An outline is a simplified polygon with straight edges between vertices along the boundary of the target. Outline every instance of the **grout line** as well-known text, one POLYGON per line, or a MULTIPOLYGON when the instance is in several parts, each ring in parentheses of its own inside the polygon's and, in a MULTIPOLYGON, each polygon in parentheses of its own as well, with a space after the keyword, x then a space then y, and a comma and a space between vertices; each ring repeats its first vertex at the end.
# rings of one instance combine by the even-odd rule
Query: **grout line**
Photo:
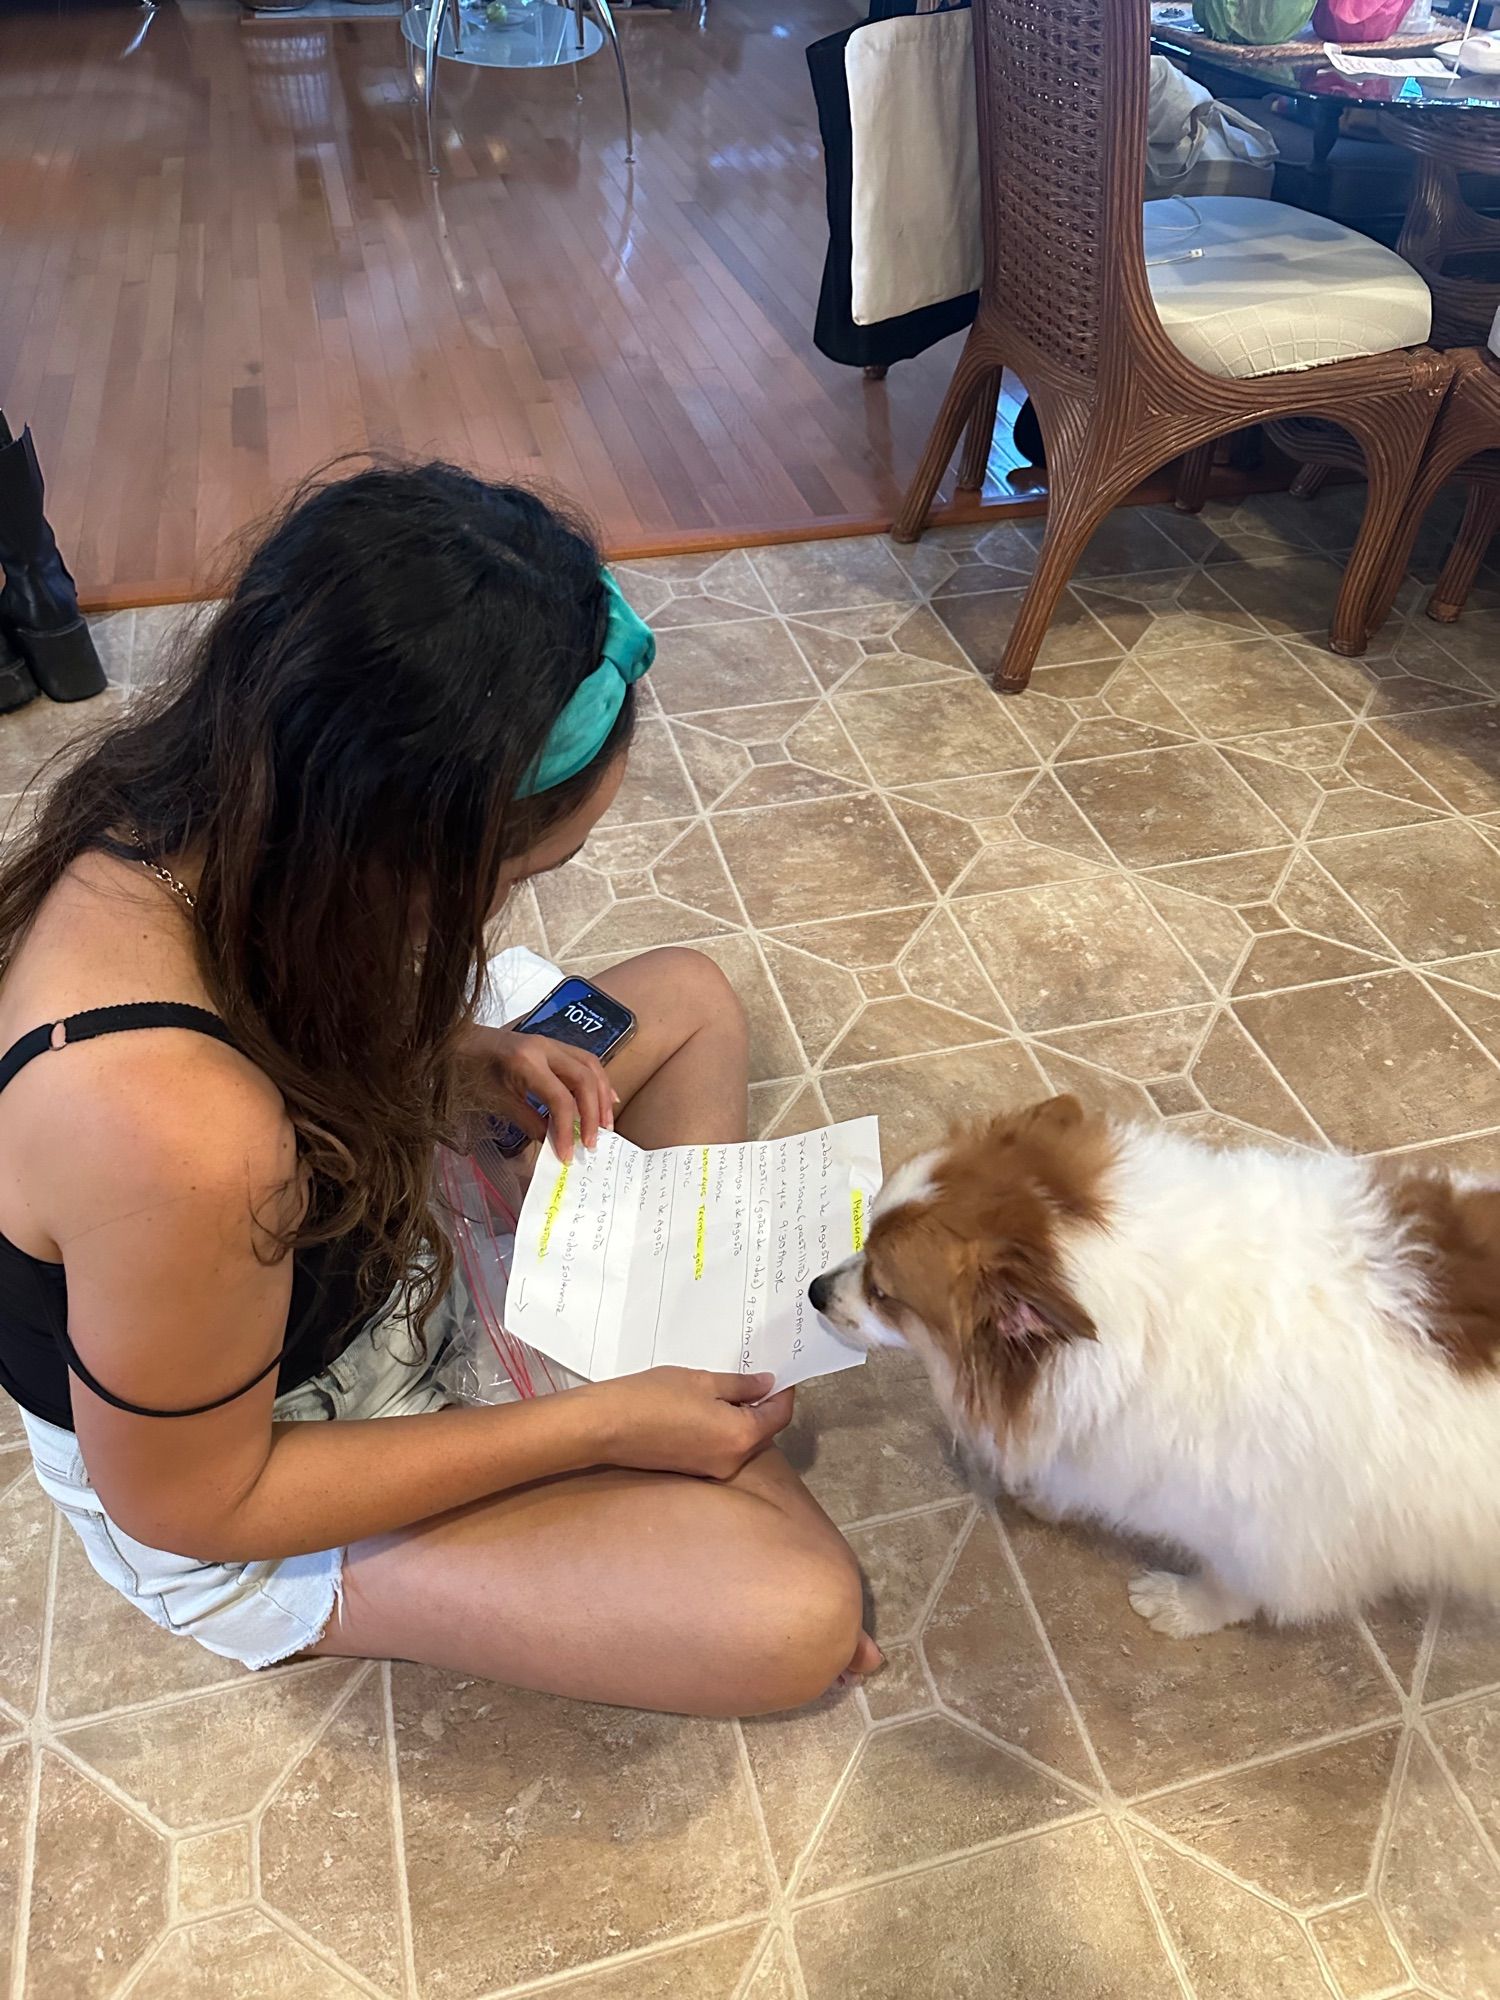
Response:
POLYGON ((1081 1825, 1100 1822, 1104 1817, 1096 1806, 1089 1804, 1076 1811, 1045 1820, 965 1848, 952 1850, 905 1866, 847 1880, 807 1895, 796 1903, 797 1912, 820 1907, 869 1890, 922 1877, 1047 1835, 1081 1825))
POLYGON ((800 1951, 797 1944, 794 1919, 789 1913, 781 1933, 794 1988, 794 2000, 810 2000, 800 1958, 800 1951))
POLYGON ((19 1455, 18 1463, 14 1475, 0 1486, 0 1503, 4 1502, 24 1484, 27 1474, 33 1472, 33 1463, 28 1452, 23 1447, 19 1455))
POLYGON ((844 1538, 856 1531, 883 1526, 963 1506, 968 1503, 970 1497, 964 1490, 936 1500, 920 1502, 908 1507, 874 1514, 845 1522, 834 1523, 844 1538))
POLYGON ((1093 1741, 1092 1736, 1036 1601, 1007 1529, 993 1503, 986 1511, 999 1546, 1002 1559, 1010 1574, 1061 1692, 1075 1730, 1096 1777, 1101 1797, 1111 1810, 1118 1804, 1118 1798, 1093 1741))
MULTIPOLYGON (((934 1712, 963 1732, 1009 1756, 1052 1784, 1076 1796, 1083 1804, 1095 1811, 1105 1810, 1107 1804, 1101 1792, 1043 1760, 1013 1740, 998 1734, 938 1696, 934 1712)), ((927 1719, 933 1711, 919 1711, 913 1716, 890 1718, 887 1723, 873 1725, 876 1731, 893 1728, 904 1722, 927 1719)))
POLYGON ((46 1750, 114 1802, 124 1814, 145 1827, 167 1846, 181 1836, 196 1837, 201 1833, 244 1821, 249 1815, 239 1815, 239 1820, 221 1819, 212 1825, 195 1822, 181 1829, 162 1818, 151 1808, 124 1788, 119 1781, 89 1763, 64 1739, 53 1738, 40 1741, 38 1751, 46 1750))
MULTIPOLYGON (((185 1707, 202 1699, 266 1683, 250 1673, 243 1673, 193 1689, 181 1690, 123 1705, 60 1718, 48 1716, 46 1726, 48 1734, 64 1740, 74 1733, 103 1722, 147 1716, 179 1706, 185 1707)), ((338 1663, 331 1659, 307 1659, 279 1666, 274 1670, 276 1685, 295 1679, 309 1679, 338 1663)))
POLYGON ((1413 1705, 1409 1690, 1403 1685, 1375 1636, 1363 1612, 1354 1614, 1351 1622, 1374 1657, 1384 1677, 1390 1684, 1400 1704, 1403 1717, 1408 1723, 1413 1705))
POLYGON ((1412 1984, 1418 1983, 1415 1968, 1399 1930, 1387 1911, 1383 1891, 1383 1881, 1395 1825, 1404 1791, 1414 1735, 1408 1726, 1403 1733, 1377 1832, 1370 1872, 1367 1880, 1370 1899, 1381 1918, 1399 1961, 1412 1984))
POLYGON ((1147 1811, 1156 1801, 1205 1784, 1214 1783, 1319 1751, 1339 1747, 1379 1733, 1404 1726, 1404 1719, 1399 1713, 1391 1712, 1365 1722, 1309 1738, 1282 1743, 1270 1750, 1224 1765, 1200 1771, 1134 1792, 1121 1795, 1122 1809, 1147 1811))
POLYGON ((1461 1708, 1473 1702, 1489 1699, 1500 1693, 1500 1679, 1463 1690, 1455 1694, 1437 1698, 1429 1702, 1424 1701, 1420 1708, 1420 1714, 1427 1717, 1440 1716, 1456 1708, 1461 1708))
POLYGON ((770 1951, 774 1940, 783 1936, 779 1924, 772 1924, 767 1926, 756 1946, 751 1950, 746 1964, 736 1981, 728 2000, 746 2000, 746 1996, 770 1951))
POLYGON ((669 1959, 696 1944, 706 1943, 769 1922, 766 1911, 751 1912, 683 1932, 670 1938, 631 1948, 614 1955, 577 1964, 559 1972, 542 1975, 497 1988, 487 1988, 472 2000, 529 2000, 529 1996, 551 1993, 592 1975, 614 1972, 634 1965, 669 1959))
POLYGON ((1147 1874, 1128 1821, 1111 1815, 1111 1830, 1124 1854, 1164 1955, 1185 1999, 1195 2000, 1195 1989, 1176 1941, 1167 1923, 1158 1898, 1147 1874))
POLYGON ((960 1501, 952 1504, 964 1507, 963 1518, 956 1524, 935 1577, 911 1626, 901 1634, 891 1636, 891 1643, 919 1645, 926 1631, 928 1622, 973 1536, 980 1511, 980 1502, 971 1498, 967 1503, 960 1501))
MULTIPOLYGON (((824 1804, 800 1849, 789 1867, 785 1884, 780 1890, 782 1907, 790 1909, 806 1871, 853 1782, 856 1771, 864 1760, 878 1727, 866 1720, 824 1804)), ((860 1704, 860 1713, 868 1718, 868 1704, 860 1704)))
POLYGON ((786 1908, 786 1894, 771 1835, 745 1732, 743 1719, 736 1717, 731 1724, 731 1731, 736 1744, 741 1780, 758 1834, 764 1869, 770 1892, 767 1914, 773 1918, 780 1918, 786 1908))
POLYGON ((406 1850, 403 1804, 396 1741, 392 1662, 380 1662, 381 1696, 385 1736, 388 1799, 395 1874, 398 1927, 408 2000, 420 2000, 420 1983, 416 1963, 409 1877, 406 1850))
POLYGON ((344 1686, 330 1697, 320 1716, 310 1724, 291 1754, 245 1815, 250 1822, 253 1863, 257 1884, 260 1878, 261 1835, 264 1818, 272 1803, 298 1766, 316 1749, 334 1722, 371 1678, 372 1662, 361 1661, 344 1686))
POLYGON ((1500 1845, 1492 1836, 1464 1788, 1455 1777, 1441 1748, 1431 1733, 1426 1716, 1418 1716, 1413 1725, 1414 1735, 1421 1740, 1435 1761, 1444 1780, 1496 1873, 1500 1876, 1500 1845))
POLYGON ((15 1944, 12 1965, 12 1990, 17 2000, 24 2000, 27 1989, 31 1907, 35 1892, 36 1851, 40 1828, 40 1805, 44 1743, 38 1718, 45 1717, 55 1616, 55 1597, 60 1555, 61 1522, 56 1508, 51 1510, 42 1625, 32 1719, 27 1732, 31 1751, 31 1768, 16 1888, 15 1944))
POLYGON ((372 2000, 390 2000, 390 1995, 341 1957, 330 1947, 311 1934, 281 1907, 262 1902, 254 1907, 273 1926, 295 1941, 307 1953, 372 2000))
MULTIPOLYGON (((1323 1947, 1313 1931, 1309 1919, 1304 1915, 1294 1914, 1294 1920, 1310 1952, 1332 2000, 1344 2000, 1343 1989, 1334 1974, 1323 1947)), ((1363 2000, 1379 2000, 1379 1993, 1363 1996, 1363 2000)))
POLYGON ((1238 1873, 1211 1853, 1168 1831, 1131 1809, 1122 1812, 1122 1821, 1135 1831, 1223 1880, 1263 1905, 1296 1920, 1302 1915, 1293 1904, 1238 1873))

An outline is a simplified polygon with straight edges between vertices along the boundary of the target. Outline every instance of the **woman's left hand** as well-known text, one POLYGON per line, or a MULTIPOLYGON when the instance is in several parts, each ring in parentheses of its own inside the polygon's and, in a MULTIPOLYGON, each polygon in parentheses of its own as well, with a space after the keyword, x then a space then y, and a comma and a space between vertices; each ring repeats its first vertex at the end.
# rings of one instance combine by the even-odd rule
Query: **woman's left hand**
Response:
POLYGON ((576 1130, 586 1149, 594 1149, 600 1129, 612 1129, 617 1100, 603 1065, 592 1055, 547 1037, 504 1029, 474 1027, 472 1049, 493 1084, 493 1097, 486 1091, 486 1106, 510 1118, 534 1140, 550 1135, 559 1159, 571 1160, 576 1130), (532 1096, 548 1108, 545 1121, 527 1099, 532 1096))

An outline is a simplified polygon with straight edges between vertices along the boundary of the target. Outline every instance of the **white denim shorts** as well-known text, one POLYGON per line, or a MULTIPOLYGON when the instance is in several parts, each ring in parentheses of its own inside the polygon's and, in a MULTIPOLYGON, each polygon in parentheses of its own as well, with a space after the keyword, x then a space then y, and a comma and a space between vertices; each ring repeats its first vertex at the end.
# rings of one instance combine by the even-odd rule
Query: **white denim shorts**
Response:
MULTIPOLYGON (((90 1480, 76 1436, 22 1411, 38 1482, 78 1534, 91 1565, 103 1579, 166 1630, 194 1639, 207 1650, 253 1669, 270 1667, 306 1650, 322 1637, 340 1598, 345 1551, 341 1546, 300 1556, 227 1564, 206 1563, 147 1547, 111 1521, 90 1480)), ((275 1399, 275 1422, 358 1420, 429 1413, 455 1401, 448 1388, 469 1301, 458 1280, 428 1322, 422 1348, 412 1339, 403 1312, 377 1320, 320 1373, 275 1399)), ((489 963, 489 996, 480 1019, 512 1021, 538 1003, 563 975, 531 952, 512 948, 489 963)))
MULTIPOLYGON (((149 1548, 110 1520, 89 1477, 77 1439, 71 1432, 21 1412, 39 1483, 75 1530, 98 1575, 165 1629, 196 1640, 209 1651, 256 1669, 274 1665, 307 1649, 322 1637, 341 1594, 344 1553, 342 1546, 299 1556, 231 1564, 207 1563, 149 1548)), ((449 1402, 442 1377, 456 1318, 447 1300, 426 1328, 426 1355, 417 1350, 403 1319, 377 1321, 319 1374, 275 1399, 276 1422, 379 1418, 427 1413, 449 1402)))

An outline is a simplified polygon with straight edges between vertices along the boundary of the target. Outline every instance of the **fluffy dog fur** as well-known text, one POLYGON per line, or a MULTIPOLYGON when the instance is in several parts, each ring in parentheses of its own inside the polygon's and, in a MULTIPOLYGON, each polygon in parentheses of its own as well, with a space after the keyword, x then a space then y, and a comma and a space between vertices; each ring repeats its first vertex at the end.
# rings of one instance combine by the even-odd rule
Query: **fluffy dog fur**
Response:
POLYGON ((864 1254, 819 1280, 812 1301, 846 1339, 863 1346, 906 1345, 917 1351, 959 1438, 1021 1501, 1048 1518, 1087 1517, 1175 1544, 1197 1560, 1194 1574, 1146 1573, 1130 1584, 1131 1603, 1157 1631, 1186 1638, 1256 1615, 1297 1623, 1347 1611, 1392 1591, 1444 1588, 1500 1599, 1500 1189, 1461 1178, 1407 1174, 1342 1158, 1214 1149, 1163 1129, 1124 1128, 1061 1097, 910 1162, 881 1191, 864 1254))

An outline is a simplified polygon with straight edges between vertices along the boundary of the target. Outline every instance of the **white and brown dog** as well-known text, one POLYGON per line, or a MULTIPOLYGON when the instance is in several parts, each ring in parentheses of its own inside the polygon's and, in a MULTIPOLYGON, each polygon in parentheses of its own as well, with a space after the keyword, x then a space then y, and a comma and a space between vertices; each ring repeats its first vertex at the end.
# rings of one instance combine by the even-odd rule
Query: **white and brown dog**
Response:
POLYGON ((1186 1638, 1256 1615, 1293 1623, 1347 1611, 1392 1591, 1446 1589, 1500 1599, 1500 1187, 1329 1157, 1215 1149, 1167 1130, 1123 1127, 1060 1097, 909 1162, 880 1193, 864 1253, 815 1282, 811 1302, 848 1341, 868 1348, 903 1344, 918 1352, 958 1437, 1022 1502, 1047 1518, 1086 1517, 1175 1544, 1196 1561, 1192 1575, 1150 1572, 1131 1582, 1131 1602, 1157 1631, 1186 1638))

